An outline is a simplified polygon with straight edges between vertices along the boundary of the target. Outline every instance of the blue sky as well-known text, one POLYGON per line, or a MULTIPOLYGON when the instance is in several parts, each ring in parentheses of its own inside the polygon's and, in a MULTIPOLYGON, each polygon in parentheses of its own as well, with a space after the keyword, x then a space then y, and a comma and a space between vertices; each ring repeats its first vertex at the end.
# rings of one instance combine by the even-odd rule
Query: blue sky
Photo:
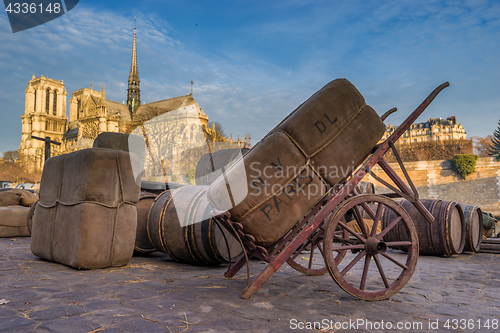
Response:
POLYGON ((226 130, 234 136, 251 133, 254 144, 297 106, 330 80, 341 77, 349 79, 363 94, 367 102, 380 114, 395 106, 400 110, 385 122, 397 125, 439 84, 449 80, 451 85, 443 91, 418 120, 455 115, 470 136, 485 136, 493 133, 500 118, 500 1, 322 1, 308 0, 268 1, 203 1, 185 0, 107 1, 80 0, 79 4, 67 14, 43 25, 13 34, 5 11, 0 16, 0 115, 3 124, 0 133, 0 152, 18 149, 21 135, 21 116, 24 112, 24 92, 32 74, 64 81, 69 99, 73 91, 93 84, 99 91, 105 81, 107 98, 120 102, 126 99, 127 78, 130 67, 134 20, 137 16, 138 62, 141 84, 141 100, 150 102, 190 93, 190 81, 194 80, 194 97, 211 120, 221 122, 226 130))

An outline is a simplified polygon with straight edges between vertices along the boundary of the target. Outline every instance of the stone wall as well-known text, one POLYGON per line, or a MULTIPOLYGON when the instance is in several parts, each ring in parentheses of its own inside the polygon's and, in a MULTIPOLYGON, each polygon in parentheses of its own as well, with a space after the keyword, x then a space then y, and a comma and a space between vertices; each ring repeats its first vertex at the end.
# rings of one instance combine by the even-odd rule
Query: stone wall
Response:
MULTIPOLYGON (((420 198, 429 198, 455 201, 472 205, 476 205, 485 211, 490 212, 496 216, 500 216, 500 162, 498 162, 492 157, 486 157, 484 158, 479 158, 476 163, 476 172, 468 176, 467 180, 463 180, 460 175, 453 171, 449 160, 431 161, 406 162, 405 166, 411 179, 418 190, 420 198)), ((369 175, 363 179, 375 183, 377 193, 389 192, 386 188, 375 180, 372 176, 369 175)), ((375 166, 372 170, 376 175, 387 181, 389 179, 379 166, 375 166)), ((391 166, 403 180, 405 179, 398 164, 396 163, 390 163, 391 166)))

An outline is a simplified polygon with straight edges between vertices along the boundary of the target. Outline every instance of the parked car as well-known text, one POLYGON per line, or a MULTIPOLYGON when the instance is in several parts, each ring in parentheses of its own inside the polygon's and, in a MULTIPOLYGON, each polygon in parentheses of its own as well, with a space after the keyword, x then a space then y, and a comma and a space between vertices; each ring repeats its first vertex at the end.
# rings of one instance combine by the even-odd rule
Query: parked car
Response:
POLYGON ((12 182, 8 181, 0 181, 0 188, 12 188, 12 182))
POLYGON ((30 189, 36 184, 30 183, 22 183, 18 184, 15 188, 20 189, 30 189))

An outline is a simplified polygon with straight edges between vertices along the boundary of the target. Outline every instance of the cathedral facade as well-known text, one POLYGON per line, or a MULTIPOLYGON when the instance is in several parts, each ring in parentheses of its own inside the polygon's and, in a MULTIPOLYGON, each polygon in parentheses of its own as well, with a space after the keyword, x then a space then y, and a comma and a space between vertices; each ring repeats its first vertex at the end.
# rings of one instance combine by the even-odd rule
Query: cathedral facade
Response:
MULTIPOLYGON (((19 151, 19 158, 25 166, 32 170, 39 171, 43 169, 45 158, 45 142, 36 138, 49 139, 61 145, 51 144, 51 157, 81 149, 92 147, 94 139, 102 132, 131 133, 141 133, 146 134, 144 124, 151 123, 152 119, 168 114, 176 115, 170 119, 176 119, 174 132, 171 124, 162 130, 163 136, 167 136, 172 140, 193 140, 192 146, 199 146, 202 142, 211 141, 229 141, 225 138, 218 138, 213 128, 207 127, 208 118, 191 94, 149 103, 141 104, 140 93, 140 82, 137 64, 136 32, 134 27, 134 35, 132 53, 132 62, 128 80, 127 99, 126 103, 120 103, 106 99, 104 82, 101 90, 95 90, 91 84, 90 88, 83 88, 73 92, 69 102, 69 120, 66 114, 66 102, 67 94, 63 81, 58 81, 42 76, 37 78, 33 75, 27 86, 25 93, 25 112, 22 118, 22 136, 19 151), (205 135, 200 137, 197 125, 205 135), (176 133, 176 137, 171 139, 172 133, 176 133), (178 116, 180 110, 183 116, 178 116)), ((233 146, 245 146, 244 142, 239 140, 235 143, 227 142, 233 146)))

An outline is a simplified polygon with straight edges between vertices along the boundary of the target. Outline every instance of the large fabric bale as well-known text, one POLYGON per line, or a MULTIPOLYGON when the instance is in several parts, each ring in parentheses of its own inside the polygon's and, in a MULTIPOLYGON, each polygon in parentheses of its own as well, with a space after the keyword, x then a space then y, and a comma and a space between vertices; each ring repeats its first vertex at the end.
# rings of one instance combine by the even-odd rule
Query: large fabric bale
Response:
POLYGON ((91 148, 51 158, 46 162, 42 176, 39 201, 34 212, 32 229, 31 250, 37 256, 76 268, 91 269, 126 265, 130 260, 133 253, 136 233, 137 213, 135 205, 139 199, 139 187, 134 177, 133 168, 138 168, 139 160, 136 155, 121 151, 97 148, 91 148))
POLYGON ((211 205, 219 210, 229 210, 232 220, 242 223, 246 232, 254 236, 258 244, 269 247, 289 231, 325 194, 331 186, 335 185, 348 175, 370 152, 384 133, 385 126, 375 111, 365 103, 364 98, 350 82, 344 79, 338 79, 329 83, 311 97, 294 111, 241 159, 234 164, 209 187, 208 196, 211 205))
POLYGON ((140 137, 136 135, 110 132, 104 132, 96 136, 98 137, 94 140, 93 147, 96 148, 106 148, 116 150, 120 150, 128 152, 132 152, 141 157, 144 158, 145 145, 144 140, 140 137))
POLYGON ((37 199, 38 201, 38 196, 32 192, 22 189, 11 189, 9 190, 0 192, 0 207, 5 207, 10 206, 19 205, 27 207, 31 206, 37 199))
POLYGON ((16 206, 12 206, 4 207, 0 207, 0 237, 25 237, 30 235, 27 225, 28 216, 30 208, 22 206, 16 206))
POLYGON ((224 149, 211 153, 206 154, 201 158, 197 164, 195 172, 196 185, 209 185, 213 183, 223 171, 227 169, 227 168, 250 149, 246 148, 232 148, 230 149, 224 149))

